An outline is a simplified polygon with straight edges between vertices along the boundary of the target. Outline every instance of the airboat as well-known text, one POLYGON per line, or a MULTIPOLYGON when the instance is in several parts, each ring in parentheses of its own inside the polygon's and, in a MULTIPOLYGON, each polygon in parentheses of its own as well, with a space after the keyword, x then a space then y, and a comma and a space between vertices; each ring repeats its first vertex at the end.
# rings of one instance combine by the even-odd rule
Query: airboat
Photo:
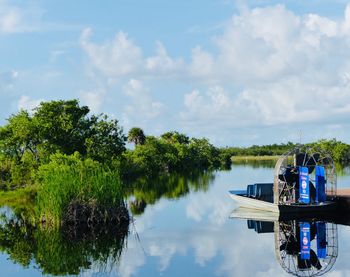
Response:
POLYGON ((335 165, 333 160, 329 154, 318 148, 304 145, 299 145, 294 149, 280 156, 274 168, 274 183, 261 183, 249 184, 246 190, 233 190, 229 191, 231 198, 241 207, 257 210, 261 210, 278 214, 295 213, 293 214, 308 213, 321 213, 334 211, 337 207, 336 199, 336 180, 335 165))

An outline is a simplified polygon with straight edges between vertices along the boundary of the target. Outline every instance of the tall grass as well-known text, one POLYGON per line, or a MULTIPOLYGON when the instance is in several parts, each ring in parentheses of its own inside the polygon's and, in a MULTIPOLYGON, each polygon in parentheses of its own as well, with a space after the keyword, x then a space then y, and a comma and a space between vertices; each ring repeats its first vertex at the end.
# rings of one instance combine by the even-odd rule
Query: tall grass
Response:
POLYGON ((60 154, 55 154, 51 159, 51 163, 41 166, 38 171, 37 179, 40 184, 37 196, 37 218, 41 221, 56 224, 61 223, 65 216, 70 205, 74 204, 86 207, 91 207, 105 211, 124 205, 122 190, 122 184, 119 172, 102 165, 96 161, 88 160, 81 160, 79 155, 68 156, 60 154))

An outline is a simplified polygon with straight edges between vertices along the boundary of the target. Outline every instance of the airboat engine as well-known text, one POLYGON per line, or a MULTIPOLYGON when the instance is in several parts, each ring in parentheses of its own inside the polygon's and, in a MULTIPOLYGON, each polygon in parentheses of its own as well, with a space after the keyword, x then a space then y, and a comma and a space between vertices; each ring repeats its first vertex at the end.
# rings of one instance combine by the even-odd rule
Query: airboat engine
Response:
POLYGON ((336 179, 334 162, 330 156, 319 149, 313 147, 301 146, 281 156, 277 162, 275 167, 273 192, 274 198, 274 203, 280 205, 317 205, 325 203, 327 199, 327 195, 331 199, 336 196, 336 179))

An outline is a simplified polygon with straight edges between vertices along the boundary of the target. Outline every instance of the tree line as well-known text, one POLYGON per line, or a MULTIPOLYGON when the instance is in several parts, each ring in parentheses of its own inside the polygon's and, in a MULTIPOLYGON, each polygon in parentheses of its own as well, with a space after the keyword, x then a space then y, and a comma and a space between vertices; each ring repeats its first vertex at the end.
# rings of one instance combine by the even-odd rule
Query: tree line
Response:
POLYGON ((147 136, 141 128, 132 128, 126 136, 118 121, 103 114, 99 115, 89 115, 90 109, 86 106, 80 106, 78 100, 57 101, 43 102, 31 113, 24 110, 10 116, 4 126, 0 127, 0 178, 2 188, 24 186, 35 182, 37 174, 44 165, 47 172, 47 164, 54 163, 57 168, 57 154, 69 156, 79 153, 75 157, 83 160, 88 159, 107 166, 111 169, 118 170, 123 178, 135 178, 139 176, 153 176, 168 172, 176 172, 194 169, 203 169, 225 167, 229 167, 231 162, 229 153, 224 149, 220 149, 214 146, 205 138, 191 138, 175 131, 165 133, 159 137, 147 136), (127 140, 136 146, 131 150, 126 148, 127 140), (55 157, 53 162, 51 157, 55 157))
MULTIPOLYGON (((124 203, 125 196, 135 189, 130 187, 131 184, 144 188, 153 177, 165 176, 169 173, 185 173, 202 172, 211 169, 228 169, 231 165, 232 156, 243 155, 261 156, 266 155, 280 155, 296 147, 293 143, 258 146, 254 145, 246 148, 236 147, 217 148, 205 138, 192 138, 176 131, 170 131, 158 136, 149 136, 139 127, 131 128, 126 135, 118 121, 103 114, 91 115, 88 106, 81 106, 77 100, 61 100, 57 101, 43 102, 31 112, 22 110, 8 118, 6 124, 0 127, 0 188, 4 190, 13 190, 24 187, 35 187, 33 195, 35 208, 32 215, 33 221, 58 223, 65 222, 75 222, 79 217, 100 224, 101 219, 112 222, 129 221, 128 213, 124 203), (133 149, 127 149, 126 145, 127 141, 134 144, 133 149)), ((320 140, 314 144, 330 153, 335 161, 345 164, 350 162, 350 145, 334 140, 320 140)), ((143 210, 146 201, 150 196, 135 188, 140 194, 133 206, 137 210, 143 210)), ((185 187, 177 189, 182 193, 186 191, 185 187)), ((155 194, 160 191, 153 188, 155 194)))
MULTIPOLYGON (((249 147, 229 147, 225 150, 230 153, 231 156, 278 156, 283 154, 298 146, 297 144, 290 142, 286 143, 279 144, 261 145, 253 145, 249 147)), ((315 142, 309 143, 305 145, 308 146, 318 148, 330 154, 335 162, 344 165, 348 165, 350 162, 350 145, 346 143, 337 140, 334 138, 332 139, 322 139, 315 142)))

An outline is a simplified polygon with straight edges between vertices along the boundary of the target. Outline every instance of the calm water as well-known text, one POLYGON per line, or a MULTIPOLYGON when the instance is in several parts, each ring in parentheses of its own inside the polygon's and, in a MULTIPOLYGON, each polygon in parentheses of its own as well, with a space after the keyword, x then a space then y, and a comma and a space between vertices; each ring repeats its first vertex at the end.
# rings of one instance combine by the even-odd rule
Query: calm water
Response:
MULTIPOLYGON (((3 219, 0 236, 0 276, 39 276, 43 274, 64 275, 71 273, 83 276, 255 276, 290 276, 277 260, 275 253, 275 231, 282 232, 296 226, 300 226, 299 222, 272 223, 268 225, 244 219, 229 219, 235 205, 228 195, 228 190, 245 188, 246 184, 254 182, 273 182, 273 169, 267 166, 263 167, 235 165, 231 171, 210 173, 199 177, 186 178, 174 176, 169 181, 163 180, 165 188, 160 191, 155 189, 159 184, 144 185, 144 191, 133 191, 130 200, 135 216, 134 223, 130 224, 128 232, 124 230, 98 230, 93 233, 68 235, 64 232, 41 230, 33 230, 28 226, 24 226, 19 222, 3 219)), ((317 227, 327 231, 325 239, 329 249, 338 243, 338 255, 333 251, 333 256, 321 262, 322 269, 330 269, 331 276, 350 276, 350 227, 320 222, 305 222, 312 229, 317 227)), ((288 262, 291 269, 297 264, 297 258, 285 253, 294 251, 283 247, 283 238, 279 234, 278 246, 285 258, 284 265, 288 262)), ((350 186, 350 170, 343 170, 338 179, 338 187, 350 186)), ((315 238, 310 247, 317 252, 317 243, 315 238)), ((8 218, 12 213, 6 210, 8 218)), ((314 272, 317 264, 315 265, 311 267, 314 272)))

